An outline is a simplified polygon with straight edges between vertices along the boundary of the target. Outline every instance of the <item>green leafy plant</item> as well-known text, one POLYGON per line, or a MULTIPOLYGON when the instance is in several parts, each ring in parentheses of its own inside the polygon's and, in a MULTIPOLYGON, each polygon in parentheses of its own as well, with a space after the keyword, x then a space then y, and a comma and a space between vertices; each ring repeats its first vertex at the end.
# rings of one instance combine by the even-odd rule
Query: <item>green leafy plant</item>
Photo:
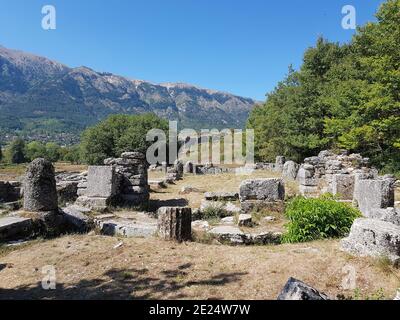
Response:
POLYGON ((289 203, 286 209, 285 214, 289 221, 287 225, 287 231, 283 237, 283 242, 290 243, 311 241, 321 239, 342 237, 348 234, 354 220, 362 215, 358 211, 345 203, 337 202, 331 195, 326 195, 315 199, 309 199, 302 197, 296 197, 289 203))

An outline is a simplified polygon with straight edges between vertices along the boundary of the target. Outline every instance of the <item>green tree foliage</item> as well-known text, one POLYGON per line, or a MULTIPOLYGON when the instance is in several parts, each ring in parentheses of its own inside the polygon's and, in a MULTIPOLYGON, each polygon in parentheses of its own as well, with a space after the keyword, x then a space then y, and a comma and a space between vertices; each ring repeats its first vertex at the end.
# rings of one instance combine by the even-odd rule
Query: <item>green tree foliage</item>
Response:
POLYGON ((400 0, 389 0, 382 5, 377 14, 377 22, 368 24, 359 29, 349 44, 341 45, 318 38, 316 46, 306 50, 301 68, 297 71, 290 69, 286 78, 268 95, 265 103, 255 108, 249 118, 247 126, 255 129, 256 139, 256 154, 259 160, 273 160, 277 154, 281 154, 299 161, 325 148, 345 148, 351 151, 360 152, 372 159, 375 165, 392 170, 400 170, 400 0))
POLYGON ((6 156, 7 162, 11 163, 12 164, 18 164, 23 163, 26 161, 25 148, 25 144, 24 140, 20 138, 17 138, 11 142, 6 149, 6 156))
POLYGON ((68 147, 60 149, 61 156, 63 161, 70 162, 74 164, 78 164, 82 162, 81 161, 80 146, 78 145, 68 147))
POLYGON ((158 117, 154 114, 149 113, 140 115, 113 115, 96 125, 85 130, 82 136, 81 148, 82 160, 89 164, 102 164, 105 158, 114 157, 118 157, 121 153, 135 150, 140 151, 145 153, 147 149, 153 142, 146 142, 146 133, 150 130, 155 128, 163 130, 168 135, 168 122, 158 117))

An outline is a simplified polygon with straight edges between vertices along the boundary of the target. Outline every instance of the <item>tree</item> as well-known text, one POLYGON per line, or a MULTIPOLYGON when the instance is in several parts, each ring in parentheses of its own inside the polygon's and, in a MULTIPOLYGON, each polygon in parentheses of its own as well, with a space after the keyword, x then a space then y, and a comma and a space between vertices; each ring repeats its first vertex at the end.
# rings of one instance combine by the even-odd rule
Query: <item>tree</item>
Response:
POLYGON ((32 161, 37 158, 45 158, 46 156, 46 148, 44 144, 38 141, 32 141, 26 145, 26 156, 28 160, 32 161))
POLYGON ((105 159, 111 157, 119 157, 121 153, 128 151, 140 151, 145 153, 147 149, 153 142, 146 142, 146 134, 149 130, 157 128, 168 132, 168 122, 158 117, 154 114, 150 113, 140 115, 113 115, 94 126, 89 128, 83 132, 81 141, 81 150, 82 160, 89 164, 102 164, 105 159))
POLYGON ((46 153, 45 158, 52 162, 57 162, 60 158, 60 146, 55 143, 49 142, 50 143, 46 143, 45 147, 46 153))
POLYGON ((268 95, 265 104, 254 108, 246 126, 255 130, 256 148, 256 157, 260 160, 273 160, 279 153, 299 162, 325 148, 344 148, 354 152, 359 152, 371 158, 373 164, 388 171, 400 171, 400 0, 389 0, 382 5, 377 13, 377 22, 368 24, 358 29, 350 44, 339 45, 319 38, 316 45, 305 52, 302 66, 297 71, 290 69, 287 77, 268 95))
POLYGON ((7 149, 8 157, 10 163, 14 164, 18 164, 23 163, 26 161, 25 150, 25 142, 21 138, 17 138, 11 142, 7 149))

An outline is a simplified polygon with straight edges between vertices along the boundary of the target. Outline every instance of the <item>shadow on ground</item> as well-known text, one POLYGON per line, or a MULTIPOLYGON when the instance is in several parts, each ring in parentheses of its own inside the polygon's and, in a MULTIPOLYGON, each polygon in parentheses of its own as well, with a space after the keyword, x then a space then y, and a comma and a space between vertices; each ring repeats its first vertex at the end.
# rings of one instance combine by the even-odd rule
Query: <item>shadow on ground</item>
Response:
MULTIPOLYGON (((82 299, 105 299, 109 300, 116 299, 134 299, 138 300, 151 299, 166 297, 169 299, 179 299, 190 298, 182 292, 182 289, 192 286, 211 286, 222 287, 226 284, 237 281, 248 273, 221 273, 213 276, 208 279, 196 280, 189 281, 184 279, 190 271, 191 263, 179 266, 176 270, 167 270, 160 273, 158 277, 148 275, 149 269, 111 269, 104 273, 102 279, 82 280, 75 284, 69 284, 57 283, 55 290, 43 290, 40 282, 35 285, 17 287, 12 289, 4 289, 0 288, 0 299, 5 300, 38 299, 65 299, 69 300, 82 299)), ((209 297, 215 299, 221 299, 224 297, 209 297)))

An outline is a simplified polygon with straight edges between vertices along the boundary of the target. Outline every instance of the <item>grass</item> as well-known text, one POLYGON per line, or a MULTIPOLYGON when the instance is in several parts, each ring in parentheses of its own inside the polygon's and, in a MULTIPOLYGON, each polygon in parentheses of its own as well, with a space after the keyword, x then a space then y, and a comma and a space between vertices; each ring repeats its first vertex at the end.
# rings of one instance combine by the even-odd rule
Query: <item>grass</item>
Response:
MULTIPOLYGON (((24 174, 26 170, 27 164, 21 164, 15 165, 0 163, 0 181, 9 181, 18 180, 18 178, 24 174)), ((58 162, 54 163, 55 171, 58 172, 82 172, 88 169, 86 165, 74 165, 70 163, 64 162, 58 162)))

